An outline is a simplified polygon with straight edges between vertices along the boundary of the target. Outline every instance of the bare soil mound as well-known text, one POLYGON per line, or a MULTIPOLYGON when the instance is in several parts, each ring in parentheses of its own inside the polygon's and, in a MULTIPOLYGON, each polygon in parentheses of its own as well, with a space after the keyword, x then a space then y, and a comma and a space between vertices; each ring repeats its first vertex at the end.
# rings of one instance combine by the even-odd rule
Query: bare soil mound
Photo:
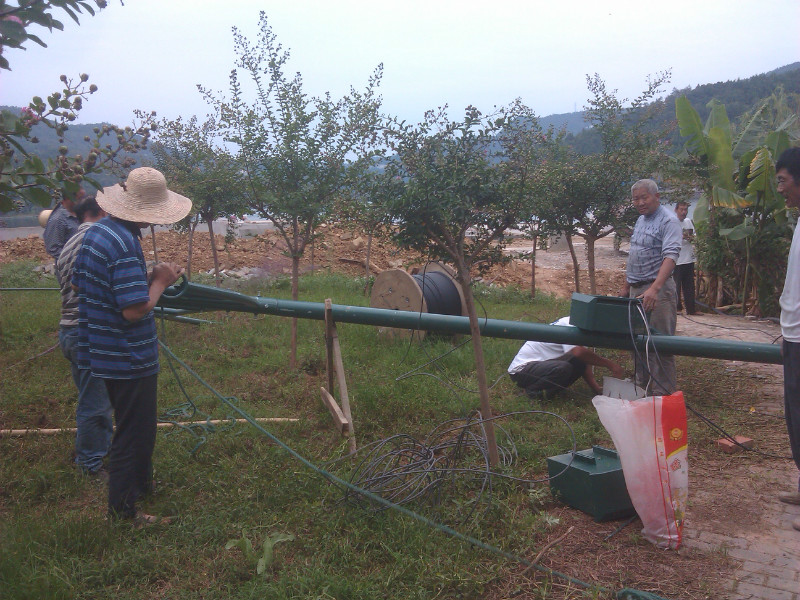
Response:
MULTIPOLYGON (((222 271, 233 271, 247 267, 260 270, 265 275, 288 275, 291 271, 291 262, 284 242, 276 231, 268 231, 257 236, 236 238, 229 242, 220 234, 214 238, 222 271)), ((368 237, 365 233, 334 226, 325 226, 320 229, 321 234, 313 248, 308 248, 301 262, 301 271, 326 270, 357 276, 364 276, 368 237)), ((566 298, 574 291, 574 272, 570 255, 565 249, 537 252, 536 291, 566 298)), ((622 287, 626 254, 615 251, 609 242, 601 241, 596 250, 597 294, 615 294, 622 287)), ((146 259, 153 259, 157 251, 159 260, 188 264, 189 235, 172 231, 157 231, 155 249, 150 234, 144 237, 142 244, 146 259)), ((389 241, 375 239, 370 250, 371 275, 393 267, 408 269, 425 264, 425 258, 415 253, 401 250, 389 241)), ((0 242, 0 264, 25 259, 46 263, 53 261, 45 251, 41 236, 32 235, 0 242)), ((508 264, 494 266, 480 278, 486 283, 501 286, 517 286, 523 289, 531 289, 531 264, 529 260, 512 259, 508 264)), ((210 236, 205 232, 196 232, 192 242, 191 269, 193 273, 212 271, 214 264, 210 236)), ((589 291, 589 285, 583 246, 576 241, 576 247, 581 263, 581 291, 589 291)), ((511 244, 507 252, 512 255, 529 250, 529 242, 520 240, 511 244)))

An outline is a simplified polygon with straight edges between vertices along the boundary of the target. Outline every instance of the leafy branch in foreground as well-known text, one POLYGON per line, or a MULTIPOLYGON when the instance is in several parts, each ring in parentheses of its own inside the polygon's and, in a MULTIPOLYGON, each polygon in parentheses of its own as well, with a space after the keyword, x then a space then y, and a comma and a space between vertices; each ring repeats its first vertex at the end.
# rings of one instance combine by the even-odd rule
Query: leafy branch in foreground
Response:
MULTIPOLYGON (((87 85, 88 75, 80 74, 75 80, 61 74, 63 89, 52 93, 44 100, 38 95, 18 114, 9 110, 0 111, 0 213, 21 208, 26 203, 47 207, 58 193, 75 193, 82 182, 86 181, 99 189, 100 185, 90 176, 105 171, 117 172, 121 177, 136 163, 129 155, 144 148, 154 125, 150 114, 140 124, 126 127, 105 124, 95 127, 93 136, 85 136, 84 141, 91 144, 87 156, 71 152, 63 139, 70 123, 76 120, 85 100, 98 89, 94 84, 87 85), (34 151, 44 127, 54 131, 60 144, 57 157, 44 162, 34 151)), ((9 61, 2 51, 7 48, 24 49, 26 42, 31 41, 45 47, 45 43, 28 29, 34 26, 62 30, 65 26, 53 16, 61 10, 79 24, 78 14, 96 14, 92 4, 84 0, 17 0, 15 4, 0 0, 0 68, 11 70, 9 61)), ((107 0, 94 0, 94 4, 100 9, 106 8, 107 0)))
MULTIPOLYGON (((84 11, 93 16, 95 11, 91 4, 83 0, 17 0, 16 5, 12 5, 6 0, 0 0, 0 68, 10 70, 10 63, 2 54, 3 48, 24 49, 24 45, 27 41, 31 41, 43 47, 48 47, 39 37, 29 32, 28 28, 33 25, 44 27, 50 31, 54 29, 63 30, 63 24, 52 15, 58 10, 63 10, 79 25, 78 15, 84 11)), ((106 8, 107 0, 94 0, 94 4, 100 9, 106 8)))
POLYGON ((87 85, 88 75, 82 74, 75 80, 61 75, 63 90, 51 93, 45 100, 37 96, 17 114, 9 110, 0 111, 0 211, 7 212, 19 207, 26 202, 45 207, 49 206, 55 193, 59 191, 74 193, 84 180, 100 190, 100 185, 91 176, 106 171, 117 172, 121 176, 137 162, 130 155, 145 148, 152 131, 156 129, 155 113, 140 113, 139 123, 127 127, 105 124, 94 126, 93 136, 85 136, 83 140, 91 145, 87 155, 71 154, 64 137, 71 122, 75 121, 89 96, 97 92, 97 85, 87 85), (60 145, 56 158, 43 161, 34 151, 39 139, 38 134, 45 128, 54 130, 60 145))

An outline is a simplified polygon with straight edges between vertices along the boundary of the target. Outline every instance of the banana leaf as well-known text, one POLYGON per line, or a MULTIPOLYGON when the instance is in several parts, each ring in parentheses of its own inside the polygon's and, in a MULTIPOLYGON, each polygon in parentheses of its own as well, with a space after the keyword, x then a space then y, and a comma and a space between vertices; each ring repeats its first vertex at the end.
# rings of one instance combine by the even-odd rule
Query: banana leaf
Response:
POLYGON ((742 223, 732 228, 722 229, 719 230, 719 234, 731 241, 740 241, 752 235, 755 231, 755 227, 742 223))

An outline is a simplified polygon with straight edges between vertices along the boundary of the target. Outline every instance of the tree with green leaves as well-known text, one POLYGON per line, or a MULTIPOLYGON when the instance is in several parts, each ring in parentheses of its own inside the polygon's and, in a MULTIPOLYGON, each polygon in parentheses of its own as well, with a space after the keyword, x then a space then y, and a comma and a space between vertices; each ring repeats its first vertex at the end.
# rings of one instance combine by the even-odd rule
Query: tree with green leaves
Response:
MULTIPOLYGON (((0 212, 12 211, 28 203, 45 207, 50 206, 53 197, 63 193, 75 193, 82 182, 86 181, 98 189, 100 185, 91 175, 107 171, 116 172, 122 177, 136 162, 130 155, 145 147, 153 127, 152 115, 148 115, 132 128, 107 125, 95 127, 93 135, 83 138, 92 145, 86 156, 71 153, 63 139, 70 123, 76 120, 84 102, 97 91, 97 86, 88 83, 89 76, 81 73, 76 79, 61 75, 62 88, 43 99, 37 96, 18 114, 9 110, 0 111, 0 212), (58 157, 45 162, 30 148, 36 144, 43 127, 54 130, 61 144, 58 157)), ((64 25, 53 16, 62 10, 78 23, 78 14, 85 12, 93 16, 96 12, 90 3, 78 0, 45 1, 41 0, 20 0, 14 5, 4 0, 0 0, 0 68, 10 69, 10 62, 4 50, 8 48, 24 49, 26 42, 31 41, 45 47, 46 43, 28 30, 33 26, 62 30, 64 25)), ((105 0, 94 0, 98 9, 106 6, 105 0)))
MULTIPOLYGON (((403 182, 401 193, 387 197, 386 210, 395 223, 394 236, 399 246, 417 250, 435 260, 442 260, 454 264, 457 279, 462 288, 469 319, 483 419, 490 419, 491 413, 478 317, 472 292, 473 273, 505 259, 503 252, 504 232, 525 213, 524 195, 506 193, 508 180, 519 167, 508 160, 514 146, 527 136, 539 136, 541 132, 535 119, 519 105, 485 116, 475 107, 468 107, 460 120, 450 120, 445 108, 427 112, 423 121, 415 126, 395 122, 388 137, 390 148, 395 154, 387 159, 387 174, 403 182)), ((497 449, 491 420, 485 426, 492 464, 497 463, 497 449)))
POLYGON ((351 180, 342 198, 341 207, 337 212, 346 220, 354 224, 367 234, 365 262, 365 281, 364 294, 369 295, 371 270, 370 265, 372 244, 376 238, 383 239, 389 235, 391 221, 386 211, 386 204, 389 199, 397 197, 402 191, 403 183, 400 178, 385 170, 382 156, 366 158, 367 164, 361 165, 350 172, 351 180))
MULTIPOLYGON (((382 66, 378 67, 370 78, 365 90, 360 92, 352 88, 349 93, 335 101, 328 93, 320 97, 310 97, 305 93, 301 74, 288 75, 286 69, 290 54, 278 42, 263 11, 257 39, 253 44, 237 29, 233 30, 235 48, 238 56, 236 67, 230 74, 230 98, 222 98, 201 87, 202 92, 215 109, 220 133, 236 148, 236 156, 243 175, 242 192, 251 211, 272 221, 286 244, 286 251, 292 262, 292 299, 298 299, 299 263, 318 226, 330 217, 337 198, 353 174, 351 170, 361 157, 371 154, 379 134, 381 97, 376 93, 382 77, 382 66), (242 81, 241 72, 247 77, 251 86, 242 81), (249 99, 247 89, 254 89, 254 97, 249 99)), ((290 361, 291 368, 296 366, 297 324, 293 318, 290 361)))
POLYGON ((515 118, 521 121, 514 127, 521 128, 526 122, 530 128, 530 135, 512 137, 514 141, 505 147, 505 194, 509 197, 516 197, 523 207, 521 216, 517 225, 523 233, 524 237, 532 241, 530 253, 523 253, 520 258, 529 258, 531 266, 530 293, 533 299, 536 294, 536 255, 539 244, 553 233, 557 233, 560 229, 552 227, 553 221, 544 217, 552 207, 552 203, 548 188, 549 181, 543 178, 544 170, 541 165, 559 158, 559 152, 563 147, 564 131, 557 131, 552 127, 545 132, 539 131, 536 117, 530 109, 517 101, 515 105, 515 118))
MULTIPOLYGON (((611 234, 631 221, 633 212, 629 201, 632 182, 663 170, 668 162, 666 132, 653 130, 651 122, 664 105, 653 101, 670 76, 665 72, 648 79, 646 88, 639 96, 631 101, 617 97, 616 90, 609 90, 599 75, 587 76, 587 84, 591 95, 585 118, 599 135, 600 143, 599 153, 583 155, 565 148, 558 159, 541 163, 540 177, 551 200, 547 217, 570 241, 573 235, 583 238, 586 243, 590 292, 596 294, 595 245, 597 241, 611 234)), ((580 289, 576 252, 570 247, 576 269, 576 292, 580 289)))
POLYGON ((216 286, 220 286, 219 260, 214 235, 214 221, 220 217, 242 216, 246 210, 245 198, 241 192, 243 182, 238 163, 233 155, 215 140, 215 125, 211 120, 200 124, 195 116, 189 119, 163 120, 158 125, 158 136, 151 148, 155 158, 156 166, 170 182, 171 189, 192 199, 194 215, 190 214, 186 219, 191 222, 195 215, 208 226, 214 266, 216 286))
POLYGON ((696 110, 685 96, 676 100, 676 111, 681 135, 686 137, 684 160, 700 183, 704 192, 695 208, 693 220, 700 234, 696 240, 701 265, 716 278, 716 289, 711 290, 716 307, 725 302, 725 287, 732 289, 731 298, 742 303, 743 312, 772 316, 779 311, 776 295, 784 269, 789 236, 785 202, 776 189, 774 164, 781 152, 800 140, 800 124, 795 113, 787 108, 788 98, 779 91, 763 100, 750 112, 744 115, 737 130, 730 122, 724 105, 714 99, 708 103, 709 116, 704 125, 696 110))

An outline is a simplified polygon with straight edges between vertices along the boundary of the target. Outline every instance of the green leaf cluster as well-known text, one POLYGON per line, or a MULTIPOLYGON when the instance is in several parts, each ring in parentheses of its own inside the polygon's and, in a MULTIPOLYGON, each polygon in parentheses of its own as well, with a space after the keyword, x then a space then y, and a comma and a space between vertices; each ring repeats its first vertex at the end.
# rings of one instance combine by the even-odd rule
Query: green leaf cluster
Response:
MULTIPOLYGON (((73 20, 79 24, 78 15, 85 12, 93 16, 96 10, 92 4, 83 0, 16 0, 16 4, 12 4, 6 0, 0 0, 0 50, 4 47, 23 49, 26 42, 31 41, 43 47, 47 46, 39 37, 28 31, 29 27, 34 25, 46 28, 50 31, 54 29, 63 30, 63 23, 53 16, 59 11, 63 11, 73 20)), ((0 68, 10 70, 9 61, 0 53, 0 68)), ((106 0, 94 0, 93 4, 99 9, 105 8, 107 4, 106 0)))

